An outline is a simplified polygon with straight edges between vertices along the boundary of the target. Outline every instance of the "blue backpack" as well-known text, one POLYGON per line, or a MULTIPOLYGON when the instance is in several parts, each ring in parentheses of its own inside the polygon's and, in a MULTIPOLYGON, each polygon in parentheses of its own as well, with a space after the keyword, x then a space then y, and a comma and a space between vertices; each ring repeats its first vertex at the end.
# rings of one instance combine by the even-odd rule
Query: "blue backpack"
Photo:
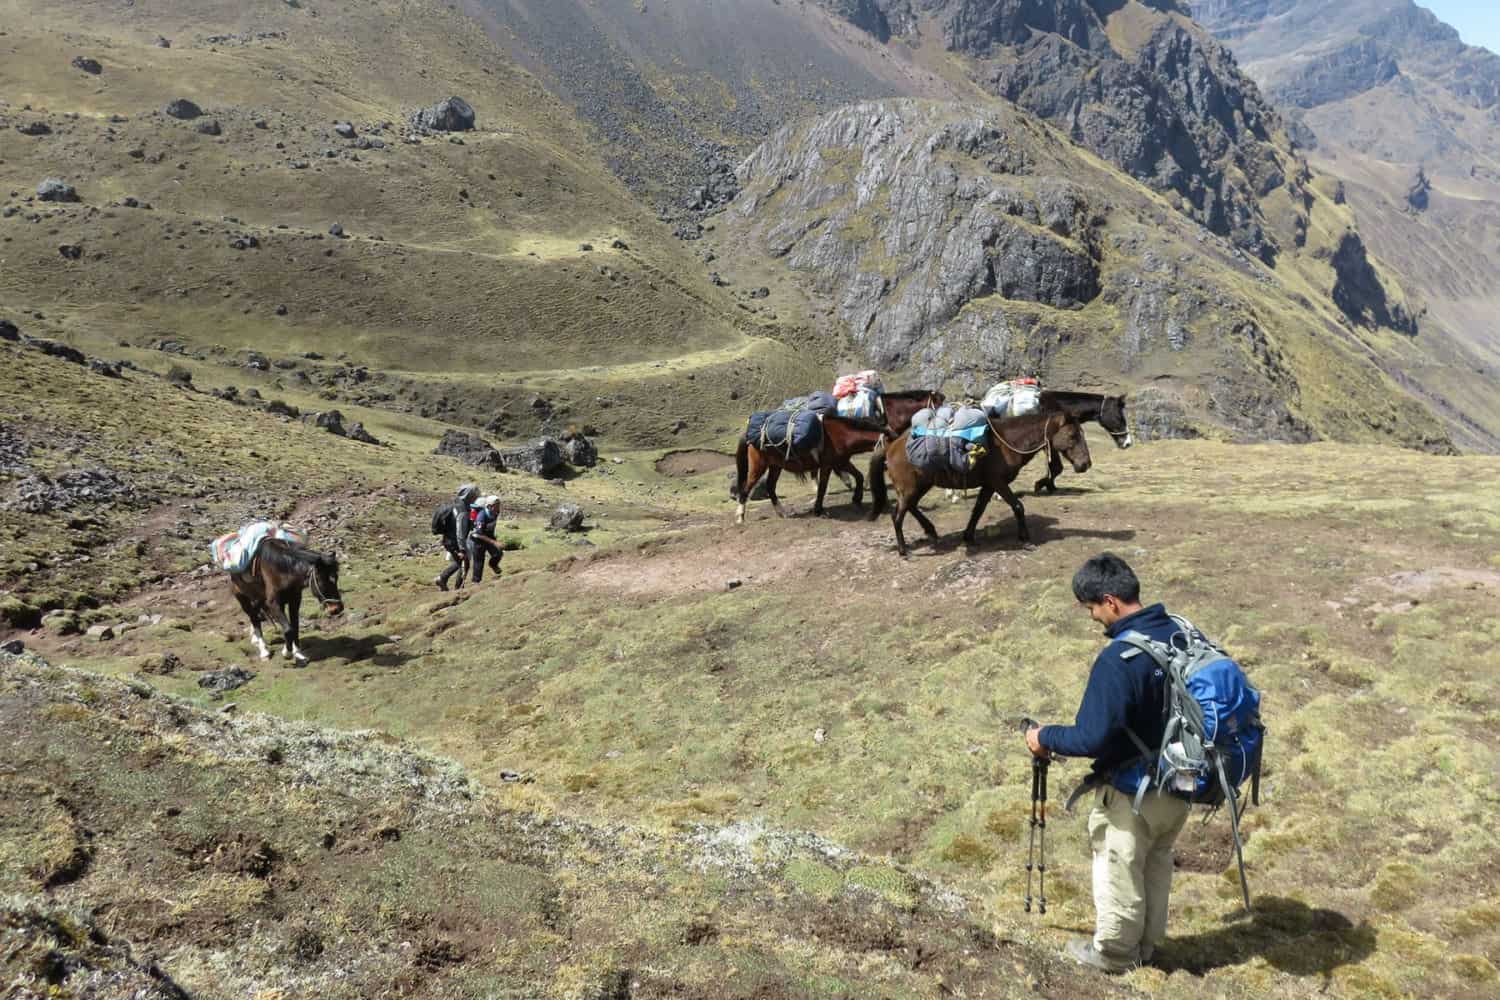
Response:
POLYGON ((1238 828, 1242 807, 1240 789, 1247 780, 1251 782, 1250 801, 1258 805, 1264 730, 1260 717, 1261 695, 1249 682, 1241 666, 1187 619, 1173 615, 1179 630, 1166 643, 1132 630, 1118 637, 1132 648, 1123 654, 1127 659, 1144 652, 1160 666, 1167 678, 1164 712, 1166 724, 1160 747, 1151 749, 1130 728, 1126 731, 1143 756, 1125 773, 1138 774, 1135 809, 1152 787, 1216 809, 1228 802, 1246 909, 1250 905, 1238 828))

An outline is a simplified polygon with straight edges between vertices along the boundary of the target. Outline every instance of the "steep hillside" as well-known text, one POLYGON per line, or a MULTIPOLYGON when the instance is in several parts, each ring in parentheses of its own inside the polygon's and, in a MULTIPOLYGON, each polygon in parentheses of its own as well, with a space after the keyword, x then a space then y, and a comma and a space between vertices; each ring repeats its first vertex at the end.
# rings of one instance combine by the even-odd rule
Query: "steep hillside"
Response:
POLYGON ((1314 166, 1346 180, 1345 194, 1373 251, 1399 274, 1421 316, 1424 351, 1401 365, 1410 386, 1445 414, 1456 442, 1493 451, 1500 438, 1500 323, 1496 323, 1500 261, 1500 55, 1462 44, 1456 31, 1409 0, 1359 0, 1350 4, 1319 0, 1197 0, 1193 14, 1233 47, 1246 69, 1289 114, 1314 166))
MULTIPOLYGON (((948 317, 912 325, 905 316, 880 321, 910 328, 901 349, 868 352, 869 339, 840 302, 852 295, 835 272, 819 273, 804 260, 790 272, 802 281, 786 284, 787 272, 705 227, 706 216, 731 201, 744 179, 728 168, 789 119, 804 118, 858 98, 915 96, 997 109, 1019 105, 1047 119, 1071 140, 1164 197, 1168 205, 1277 272, 1278 281, 1314 305, 1303 331, 1317 329, 1330 318, 1354 333, 1337 335, 1399 380, 1412 356, 1426 357, 1410 343, 1419 328, 1392 273, 1368 256, 1354 216, 1324 201, 1320 219, 1311 219, 1317 184, 1282 132, 1280 121, 1226 52, 1173 4, 988 4, 951 0, 717 4, 701 0, 664 4, 562 2, 543 6, 516 1, 467 4, 493 35, 574 107, 631 188, 658 202, 663 215, 735 284, 763 287, 774 310, 811 328, 828 328, 850 340, 847 363, 905 364, 920 353, 952 363, 920 366, 910 377, 928 379, 952 371, 980 381, 1006 372, 996 351, 952 336, 915 348, 948 317)), ((1328 422, 1266 417, 1302 408, 1289 383, 1227 364, 1213 386, 1188 370, 1175 373, 1192 387, 1195 422, 1230 426, 1236 435, 1306 436, 1364 423, 1372 396, 1404 396, 1392 380, 1327 408, 1345 411, 1328 422)), ((1436 442, 1442 435, 1419 416, 1388 422, 1405 442, 1436 442)), ((911 238, 921 245, 940 245, 951 236, 937 216, 907 214, 906 222, 926 231, 911 238)), ((1094 385, 1133 381, 1134 357, 1114 369, 1098 362, 1085 368, 1094 385)), ((1161 309, 1146 310, 1134 324, 1118 324, 1113 333, 1128 342, 1141 339, 1139 324, 1168 326, 1161 309)), ((1075 376, 1080 365, 1033 369, 1061 379, 1075 376)), ((1222 360, 1239 354, 1231 336, 1214 349, 1222 360)), ((1168 274, 1154 284, 1171 296, 1183 291, 1168 274)), ((1208 282, 1227 290, 1236 279, 1213 274, 1208 282)), ((998 274, 999 284, 1024 284, 1027 276, 998 274)), ((1030 363, 1054 352, 1037 346, 1030 363)), ((776 258, 786 251, 756 242, 776 258)), ((1114 174, 1109 184, 1132 186, 1114 174)))
POLYGON ((536 396, 567 419, 612 426, 633 439, 662 439, 682 419, 695 428, 721 408, 731 388, 768 399, 824 376, 816 335, 783 329, 768 306, 712 284, 709 273, 614 177, 567 110, 495 48, 473 22, 436 3, 151 5, 77 4, 64 7, 7 0, 0 7, 0 124, 6 137, 0 168, 0 230, 6 261, 0 272, 0 315, 91 350, 163 346, 205 357, 290 359, 285 377, 326 386, 333 378, 309 351, 379 376, 384 384, 336 394, 517 435, 538 429, 536 396), (459 133, 424 132, 409 121, 412 112, 451 95, 463 96, 476 111, 477 128, 459 133), (182 120, 163 111, 178 98, 192 101, 203 114, 182 120), (724 388, 710 399, 683 378, 688 371, 724 388), (37 188, 53 177, 73 191, 46 201, 37 188), (99 73, 75 68, 74 58, 96 60, 99 73))

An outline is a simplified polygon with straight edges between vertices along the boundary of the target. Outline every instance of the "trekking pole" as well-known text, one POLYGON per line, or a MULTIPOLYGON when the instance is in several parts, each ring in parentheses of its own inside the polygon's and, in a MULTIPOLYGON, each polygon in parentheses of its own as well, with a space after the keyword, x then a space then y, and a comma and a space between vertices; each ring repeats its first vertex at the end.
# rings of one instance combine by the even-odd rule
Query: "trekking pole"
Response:
POLYGON ((1040 780, 1040 802, 1039 839, 1040 843, 1039 854, 1039 914, 1047 913, 1047 905, 1045 892, 1046 852, 1046 818, 1048 794, 1047 789, 1047 781, 1050 759, 1046 757, 1035 758, 1040 780))
MULTIPOLYGON (((1038 877, 1038 913, 1046 914, 1045 879, 1045 847, 1047 784, 1047 776, 1050 758, 1032 756, 1031 811, 1029 833, 1028 857, 1026 865, 1027 885, 1024 907, 1026 913, 1032 912, 1032 877, 1034 869, 1038 877)), ((1022 731, 1026 732, 1040 724, 1028 717, 1023 717, 1021 724, 1022 731)))
POLYGON ((1032 767, 1031 796, 1031 809, 1028 854, 1026 865, 1027 883, 1024 907, 1025 912, 1030 913, 1033 907, 1032 882, 1035 859, 1036 839, 1038 823, 1038 808, 1040 788, 1040 759, 1034 757, 1032 767))

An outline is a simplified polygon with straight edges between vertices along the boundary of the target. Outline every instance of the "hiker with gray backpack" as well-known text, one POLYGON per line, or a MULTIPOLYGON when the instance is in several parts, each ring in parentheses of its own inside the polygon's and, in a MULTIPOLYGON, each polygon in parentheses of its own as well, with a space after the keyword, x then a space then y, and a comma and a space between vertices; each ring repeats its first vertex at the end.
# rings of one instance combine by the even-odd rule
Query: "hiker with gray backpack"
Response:
POLYGON ((433 511, 431 527, 433 534, 439 536, 450 563, 439 576, 434 579, 434 583, 441 591, 448 591, 448 580, 457 574, 457 588, 462 589, 467 575, 469 558, 467 543, 471 525, 470 505, 479 496, 479 489, 475 484, 465 483, 459 487, 453 500, 440 503, 433 511))
POLYGON ((1068 808, 1086 793, 1094 797, 1088 823, 1093 859, 1092 879, 1096 918, 1094 937, 1070 940, 1065 951, 1077 962, 1113 974, 1150 962, 1165 937, 1175 844, 1193 804, 1228 805, 1246 908, 1250 905, 1239 836, 1240 786, 1249 780, 1252 799, 1257 800, 1263 732, 1259 716, 1260 697, 1238 665, 1188 620, 1169 614, 1161 603, 1141 606, 1139 579, 1124 560, 1107 551, 1088 560, 1073 577, 1074 596, 1111 641, 1095 660, 1074 725, 1027 726, 1026 746, 1038 760, 1055 755, 1094 759, 1093 769, 1068 802, 1068 808))

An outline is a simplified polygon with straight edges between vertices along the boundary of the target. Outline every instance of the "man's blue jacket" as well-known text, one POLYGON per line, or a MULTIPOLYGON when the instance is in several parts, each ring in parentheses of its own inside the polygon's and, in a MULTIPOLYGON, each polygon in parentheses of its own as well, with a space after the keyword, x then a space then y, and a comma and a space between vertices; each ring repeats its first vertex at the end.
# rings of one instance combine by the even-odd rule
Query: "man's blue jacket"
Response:
POLYGON ((1125 730, 1128 725, 1153 752, 1159 747, 1165 728, 1166 675, 1151 657, 1142 652, 1127 659, 1122 654, 1135 649, 1116 638, 1129 631, 1138 631, 1153 639, 1167 641, 1179 629, 1159 602, 1118 620, 1105 631, 1111 640, 1095 661, 1073 726, 1044 726, 1037 738, 1046 749, 1067 757, 1094 758, 1093 774, 1132 795, 1135 791, 1135 780, 1115 774, 1122 766, 1140 758, 1140 751, 1125 730))

